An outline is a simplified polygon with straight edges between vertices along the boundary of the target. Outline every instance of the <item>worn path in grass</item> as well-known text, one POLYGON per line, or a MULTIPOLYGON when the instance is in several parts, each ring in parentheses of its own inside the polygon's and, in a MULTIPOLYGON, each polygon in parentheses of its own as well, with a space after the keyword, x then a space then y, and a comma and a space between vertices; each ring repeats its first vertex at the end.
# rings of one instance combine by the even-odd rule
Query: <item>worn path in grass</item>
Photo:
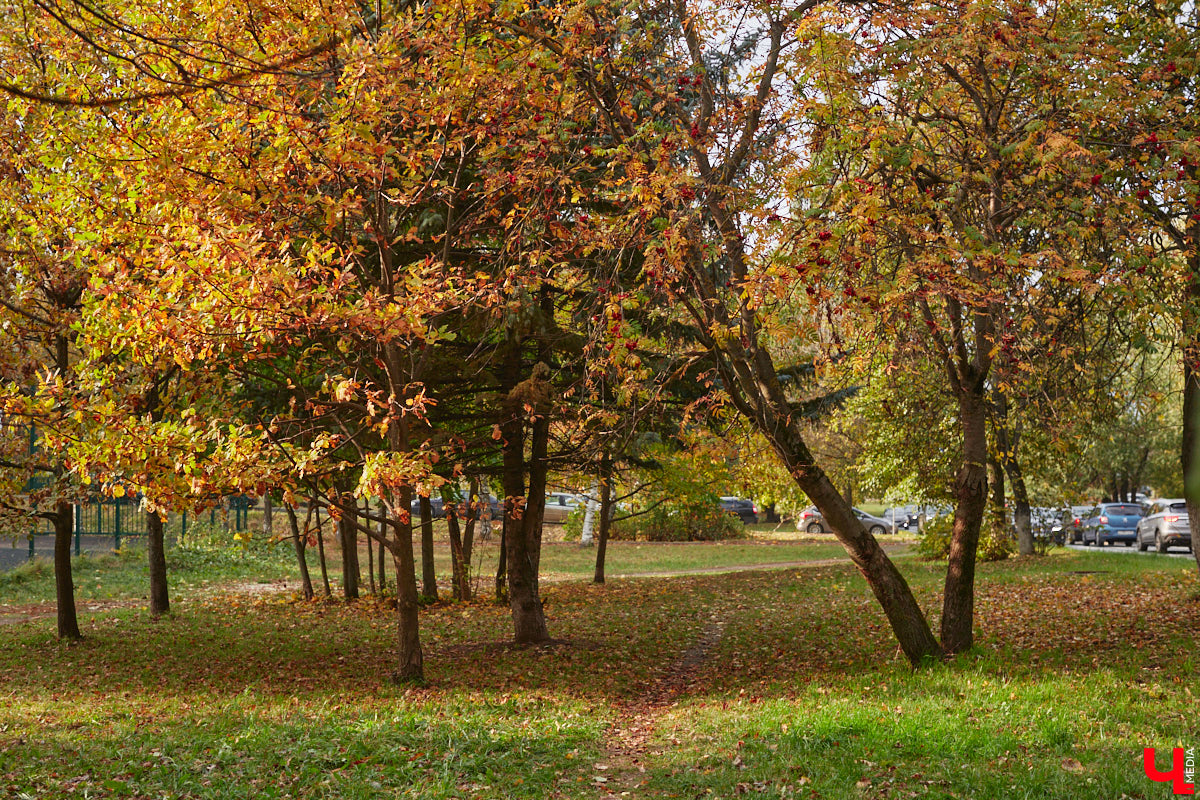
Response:
POLYGON ((696 678, 723 637, 728 621, 728 612, 720 607, 710 609, 707 623, 690 647, 645 691, 633 699, 618 705, 614 721, 606 733, 604 742, 605 760, 595 764, 594 780, 606 800, 613 800, 641 786, 646 770, 645 762, 652 762, 662 756, 662 749, 654 749, 652 742, 663 739, 658 732, 659 722, 664 712, 676 704, 679 696, 694 684, 696 678))

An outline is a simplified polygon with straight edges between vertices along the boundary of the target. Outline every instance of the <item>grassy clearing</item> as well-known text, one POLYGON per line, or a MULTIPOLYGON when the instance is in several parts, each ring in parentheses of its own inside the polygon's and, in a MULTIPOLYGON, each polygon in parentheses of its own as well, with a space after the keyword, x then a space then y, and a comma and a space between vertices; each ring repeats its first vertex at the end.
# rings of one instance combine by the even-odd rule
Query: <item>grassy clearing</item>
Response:
MULTIPOLYGON (((0 792, 12 797, 227 797, 604 798, 616 786, 631 797, 1018 798, 1167 798, 1171 790, 1142 776, 1141 747, 1198 746, 1196 649, 1200 586, 1188 561, 1062 551, 1049 558, 980 565, 979 648, 952 664, 912 673, 901 660, 882 617, 853 568, 838 565, 771 572, 546 585, 550 630, 566 644, 522 650, 501 644, 510 633, 507 610, 483 603, 429 607, 422 617, 429 687, 405 690, 388 683, 395 613, 379 602, 303 604, 286 595, 181 593, 174 618, 155 623, 134 608, 84 615, 85 643, 70 648, 54 640, 50 621, 0 628, 0 792), (686 675, 684 693, 658 710, 653 734, 637 757, 644 772, 615 758, 608 725, 620 722, 715 622, 725 631, 710 653, 686 675)), ((925 607, 936 607, 941 568, 909 560, 904 568, 925 607)))

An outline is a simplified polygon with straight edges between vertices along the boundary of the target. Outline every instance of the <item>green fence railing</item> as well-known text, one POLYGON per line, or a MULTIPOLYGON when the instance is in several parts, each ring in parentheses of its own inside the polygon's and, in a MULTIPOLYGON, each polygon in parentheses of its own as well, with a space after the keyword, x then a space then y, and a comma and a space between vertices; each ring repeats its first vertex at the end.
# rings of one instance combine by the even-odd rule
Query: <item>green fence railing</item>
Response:
MULTIPOLYGON (((114 550, 120 549, 123 539, 145 536, 147 532, 147 519, 140 497, 126 496, 119 498, 100 498, 74 506, 74 521, 73 552, 78 556, 81 552, 81 541, 83 536, 112 536, 114 550)), ((234 496, 226 498, 234 530, 241 532, 249 528, 249 511, 252 505, 250 498, 245 496, 234 496)), ((27 535, 29 558, 34 558, 36 554, 36 536, 54 536, 53 524, 48 520, 43 520, 41 524, 27 535)), ((178 514, 179 537, 186 537, 189 525, 189 514, 185 511, 178 514)), ((215 506, 209 510, 209 523, 215 526, 221 511, 215 506)))

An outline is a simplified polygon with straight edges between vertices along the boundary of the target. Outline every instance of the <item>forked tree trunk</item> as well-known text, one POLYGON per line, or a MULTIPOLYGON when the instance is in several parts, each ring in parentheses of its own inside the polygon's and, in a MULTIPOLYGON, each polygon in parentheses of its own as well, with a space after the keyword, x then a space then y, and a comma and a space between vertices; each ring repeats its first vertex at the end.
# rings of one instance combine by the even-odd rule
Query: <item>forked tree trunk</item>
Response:
POLYGON ((74 518, 73 507, 70 503, 60 502, 56 506, 53 520, 55 533, 54 552, 57 615, 57 632, 59 638, 74 641, 82 639, 78 623, 73 591, 74 587, 73 582, 71 558, 71 549, 74 530, 74 518))
POLYGON ((612 505, 612 461, 606 457, 601 461, 600 470, 600 478, 599 527, 597 539, 597 550, 593 582, 599 584, 605 583, 606 553, 611 527, 611 523, 614 512, 612 505))
POLYGON ((465 534, 462 528, 459 515, 464 505, 446 498, 444 503, 451 545, 453 593, 456 600, 469 601, 472 597, 470 564, 474 533, 478 512, 471 503, 465 504, 466 519, 465 534))
POLYGON ((149 511, 147 515, 147 548, 150 586, 150 615, 157 617, 170 612, 170 607, 165 554, 164 527, 163 519, 157 511, 149 511))
POLYGON ((960 390, 958 400, 963 443, 963 461, 955 480, 956 508, 944 591, 941 630, 942 648, 948 655, 964 651, 973 646, 974 575, 981 527, 987 500, 987 467, 986 413, 982 395, 960 390))
POLYGON ((422 495, 419 499, 419 508, 421 519, 422 585, 423 595, 435 602, 438 598, 434 552, 434 538, 431 499, 427 496, 422 495))
MULTIPOLYGON (((503 465, 502 480, 505 491, 505 538, 509 604, 513 619, 515 642, 525 644, 542 642, 550 639, 538 590, 542 518, 544 513, 549 433, 549 368, 539 361, 528 380, 523 381, 510 390, 504 402, 500 427, 503 439, 503 465), (525 416, 532 414, 530 428, 529 484, 525 487, 525 416)), ((509 368, 519 370, 516 347, 509 350, 509 368)))
POLYGON ((311 518, 311 505, 306 520, 304 533, 302 535, 293 504, 289 503, 285 505, 302 582, 303 595, 305 600, 312 600, 314 596, 314 591, 306 559, 307 533, 308 525, 311 518))

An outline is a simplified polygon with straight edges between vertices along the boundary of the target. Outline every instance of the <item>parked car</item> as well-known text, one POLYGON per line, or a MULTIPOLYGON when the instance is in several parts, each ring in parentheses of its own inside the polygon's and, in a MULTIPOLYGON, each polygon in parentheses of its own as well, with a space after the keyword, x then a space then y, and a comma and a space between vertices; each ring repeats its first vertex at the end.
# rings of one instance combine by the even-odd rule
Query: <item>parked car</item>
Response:
MULTIPOLYGON (((431 508, 431 516, 436 519, 445 517, 444 501, 440 495, 431 495, 429 499, 431 508)), ((418 520, 420 517, 420 497, 414 496, 410 505, 410 510, 413 520, 418 520)))
POLYGON ((903 530, 916 532, 919 528, 920 516, 919 506, 909 505, 898 507, 892 507, 885 509, 881 516, 889 525, 889 531, 893 533, 903 530))
POLYGON ((1077 506, 1064 507, 1061 518, 1061 536, 1064 543, 1069 544, 1078 544, 1082 542, 1082 529, 1083 520, 1087 518, 1092 508, 1091 506, 1077 506))
POLYGON ((1158 553, 1164 553, 1172 546, 1192 547, 1189 518, 1186 502, 1182 499, 1159 499, 1150 504, 1145 517, 1139 521, 1136 531, 1137 548, 1144 553, 1152 544, 1158 553))
MULTIPOLYGON (((814 506, 810 506, 802 511, 797 517, 797 530, 802 530, 809 533, 829 533, 833 530, 827 525, 820 511, 814 506)), ((877 536, 892 532, 892 525, 888 520, 868 514, 854 507, 853 512, 862 522, 871 535, 877 536)))
POLYGON ((1036 540, 1048 540, 1059 545, 1064 544, 1065 538, 1063 534, 1062 510, 1045 507, 1032 507, 1030 511, 1031 519, 1031 532, 1036 540))
POLYGON ((546 495, 545 508, 543 516, 543 522, 559 524, 565 522, 572 511, 584 505, 586 501, 582 498, 568 493, 557 492, 546 495))
POLYGON ((1127 546, 1133 545, 1137 538, 1137 526, 1142 517, 1142 509, 1140 505, 1132 503, 1104 503, 1093 509, 1091 513, 1082 523, 1083 532, 1082 537, 1084 545, 1102 546, 1110 543, 1121 542, 1127 546))
POLYGON ((728 513, 739 518, 743 524, 753 524, 758 522, 758 510, 753 501, 747 499, 735 497, 720 497, 720 507, 728 513))

